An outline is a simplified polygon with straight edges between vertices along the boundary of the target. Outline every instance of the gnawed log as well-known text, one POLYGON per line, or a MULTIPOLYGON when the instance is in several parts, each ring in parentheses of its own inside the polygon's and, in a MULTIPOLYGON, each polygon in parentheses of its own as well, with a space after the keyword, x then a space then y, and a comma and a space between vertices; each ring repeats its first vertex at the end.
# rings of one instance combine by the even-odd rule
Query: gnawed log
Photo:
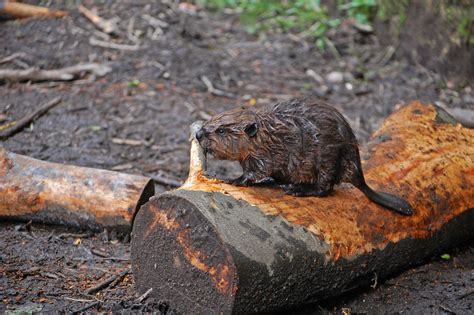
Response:
POLYGON ((154 197, 140 209, 134 222, 132 237, 132 264, 137 288, 141 294, 152 288, 151 295, 170 302, 171 308, 188 313, 219 314, 273 311, 306 304, 337 295, 357 287, 366 286, 376 277, 380 279, 425 261, 434 255, 474 236, 474 131, 457 124, 441 108, 414 102, 390 116, 363 151, 365 177, 372 188, 402 196, 416 209, 413 216, 402 216, 370 202, 360 191, 349 185, 342 185, 330 196, 323 198, 312 197, 300 198, 285 195, 281 189, 268 187, 237 187, 203 177, 198 157, 200 150, 196 141, 192 141, 190 178, 180 189, 154 197))
POLYGON ((125 233, 130 231, 132 221, 137 209, 154 195, 154 186, 151 180, 146 177, 90 168, 46 162, 12 153, 0 147, 0 220, 18 220, 49 224, 56 224, 92 230, 100 230, 105 228, 125 233))

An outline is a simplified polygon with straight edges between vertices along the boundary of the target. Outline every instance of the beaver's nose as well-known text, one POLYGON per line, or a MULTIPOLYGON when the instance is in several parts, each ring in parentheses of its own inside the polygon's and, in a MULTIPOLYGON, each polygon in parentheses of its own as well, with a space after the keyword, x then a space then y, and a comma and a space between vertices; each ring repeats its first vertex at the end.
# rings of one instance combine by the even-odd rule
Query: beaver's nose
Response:
POLYGON ((205 133, 205 132, 204 128, 200 128, 196 133, 196 138, 199 142, 202 139, 205 133))

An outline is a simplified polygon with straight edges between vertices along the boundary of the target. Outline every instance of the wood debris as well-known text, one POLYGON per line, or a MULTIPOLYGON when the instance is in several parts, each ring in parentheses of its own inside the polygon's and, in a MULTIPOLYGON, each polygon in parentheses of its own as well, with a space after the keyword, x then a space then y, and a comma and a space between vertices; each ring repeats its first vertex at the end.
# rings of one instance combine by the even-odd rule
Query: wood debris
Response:
POLYGON ((4 129, 0 126, 0 140, 4 140, 10 137, 19 132, 33 121, 61 102, 62 99, 59 97, 54 98, 54 99, 39 106, 36 110, 20 119, 17 121, 9 123, 8 127, 4 129))
POLYGON ((116 35, 118 32, 118 28, 116 23, 114 19, 105 19, 99 16, 95 11, 96 10, 90 10, 84 6, 80 4, 78 8, 81 13, 99 29, 103 32, 107 34, 116 35))
POLYGON ((25 81, 69 81, 79 77, 86 73, 91 73, 98 77, 102 77, 113 70, 107 65, 94 63, 85 63, 69 67, 50 70, 46 70, 35 68, 30 68, 22 70, 12 69, 0 69, 0 81, 22 82, 25 81))

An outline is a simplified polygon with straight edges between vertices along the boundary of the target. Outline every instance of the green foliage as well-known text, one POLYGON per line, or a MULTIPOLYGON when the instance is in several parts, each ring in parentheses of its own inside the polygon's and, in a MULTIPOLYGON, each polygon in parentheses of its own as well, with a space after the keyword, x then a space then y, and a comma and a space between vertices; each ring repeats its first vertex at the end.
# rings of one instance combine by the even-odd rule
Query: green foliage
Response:
POLYGON ((392 17, 396 17, 400 25, 403 25, 406 20, 407 16, 407 12, 409 4, 409 0, 401 0, 397 1, 389 0, 377 0, 378 4, 377 16, 380 20, 385 21, 389 20, 392 17))
POLYGON ((358 23, 366 25, 370 25, 373 21, 375 17, 377 9, 377 0, 352 0, 350 1, 340 1, 339 8, 342 12, 346 11, 348 16, 354 18, 358 23))
POLYGON ((441 258, 444 260, 450 260, 451 258, 451 256, 450 255, 445 253, 446 254, 441 255, 441 258))
POLYGON ((140 85, 140 81, 136 79, 133 80, 128 82, 127 85, 130 88, 134 88, 139 86, 140 85))
POLYGON ((457 40, 469 46, 474 44, 474 4, 468 4, 458 3, 454 3, 444 4, 439 10, 442 16, 447 20, 448 24, 454 31, 457 40))
POLYGON ((243 25, 248 33, 256 33, 262 31, 272 30, 293 31, 300 32, 301 35, 311 37, 315 39, 319 48, 325 48, 327 41, 325 35, 328 29, 336 27, 340 24, 340 19, 330 17, 326 8, 320 2, 320 0, 295 0, 291 1, 261 0, 197 0, 198 4, 214 9, 233 8, 237 10, 241 13, 240 18, 243 25))

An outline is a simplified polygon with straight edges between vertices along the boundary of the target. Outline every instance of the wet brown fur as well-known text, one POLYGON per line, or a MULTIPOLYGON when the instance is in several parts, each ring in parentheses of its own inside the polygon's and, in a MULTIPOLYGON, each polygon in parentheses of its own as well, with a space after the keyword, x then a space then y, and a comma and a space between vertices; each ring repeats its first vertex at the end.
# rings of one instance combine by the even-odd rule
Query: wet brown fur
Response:
POLYGON ((365 193, 371 200, 393 210, 406 214, 411 214, 412 210, 409 204, 401 198, 381 192, 374 192, 364 181, 357 141, 349 125, 342 115, 333 107, 321 101, 307 103, 301 100, 292 100, 273 105, 256 108, 241 107, 216 115, 203 125, 200 143, 206 153, 210 153, 218 159, 233 160, 239 161, 243 169, 243 175, 231 182, 240 185, 250 185, 275 181, 283 186, 287 193, 297 196, 327 196, 333 189, 333 185, 348 181, 365 193))

